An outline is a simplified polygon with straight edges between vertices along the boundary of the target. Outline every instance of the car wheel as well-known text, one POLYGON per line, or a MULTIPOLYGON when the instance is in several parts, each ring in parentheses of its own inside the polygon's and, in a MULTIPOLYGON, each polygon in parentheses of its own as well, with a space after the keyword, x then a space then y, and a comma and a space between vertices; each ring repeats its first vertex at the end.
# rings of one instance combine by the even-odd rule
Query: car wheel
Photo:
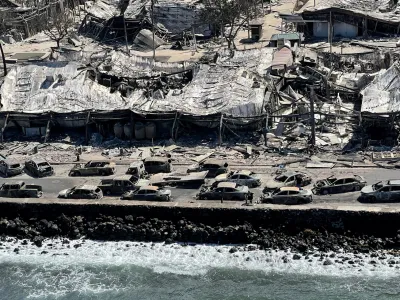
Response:
POLYGON ((328 195, 328 193, 329 193, 327 189, 323 189, 321 192, 322 195, 328 195))
POLYGON ((107 176, 107 173, 104 171, 100 171, 99 174, 101 176, 107 176))
POLYGON ((204 196, 200 198, 202 199, 200 200, 208 200, 208 197, 204 196))
POLYGON ((111 195, 111 190, 106 190, 105 193, 108 197, 109 196, 111 195))
POLYGON ((361 189, 361 187, 357 185, 354 187, 354 191, 360 191, 361 189))
POLYGON ((369 203, 373 203, 377 202, 377 198, 374 196, 370 196, 366 198, 367 202, 369 203))
POLYGON ((80 172, 74 171, 75 172, 71 172, 70 175, 70 176, 75 177, 80 176, 80 172))

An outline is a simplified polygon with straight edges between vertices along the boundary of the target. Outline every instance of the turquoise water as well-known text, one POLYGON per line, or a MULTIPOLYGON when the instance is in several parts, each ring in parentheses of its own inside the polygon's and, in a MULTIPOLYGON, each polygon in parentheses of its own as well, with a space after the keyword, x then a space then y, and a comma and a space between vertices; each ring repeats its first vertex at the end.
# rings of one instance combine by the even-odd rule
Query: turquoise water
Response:
POLYGON ((0 253, 0 299, 219 299, 309 299, 400 299, 400 292, 398 259, 387 255, 385 259, 372 258, 368 256, 337 255, 350 258, 346 262, 325 266, 318 256, 313 257, 311 262, 307 259, 293 260, 293 254, 280 251, 246 251, 242 249, 235 253, 229 253, 230 246, 212 246, 202 245, 190 246, 124 242, 116 243, 106 243, 87 241, 77 248, 72 245, 64 245, 59 241, 48 241, 46 246, 39 248, 19 243, 3 243, 0 253), (18 254, 14 251, 15 247, 19 249, 18 254))

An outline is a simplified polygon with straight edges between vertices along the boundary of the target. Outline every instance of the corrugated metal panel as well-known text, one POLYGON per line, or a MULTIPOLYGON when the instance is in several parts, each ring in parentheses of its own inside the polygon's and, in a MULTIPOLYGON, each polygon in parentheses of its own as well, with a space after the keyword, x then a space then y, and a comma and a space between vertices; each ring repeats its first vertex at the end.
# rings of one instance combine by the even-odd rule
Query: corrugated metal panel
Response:
POLYGON ((293 57, 292 52, 289 48, 285 47, 284 47, 279 50, 280 51, 275 52, 274 57, 272 63, 272 69, 282 69, 286 67, 291 66, 293 63, 293 57))

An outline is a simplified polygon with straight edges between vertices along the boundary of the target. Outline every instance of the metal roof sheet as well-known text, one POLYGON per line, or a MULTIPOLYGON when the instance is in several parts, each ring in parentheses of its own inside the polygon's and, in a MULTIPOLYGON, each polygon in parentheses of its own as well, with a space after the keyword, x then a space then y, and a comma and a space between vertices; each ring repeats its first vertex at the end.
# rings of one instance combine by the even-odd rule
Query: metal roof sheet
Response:
POLYGON ((290 66, 293 64, 293 55, 291 50, 287 47, 284 47, 279 50, 280 51, 275 52, 274 57, 272 63, 272 68, 275 69, 279 69, 290 66))

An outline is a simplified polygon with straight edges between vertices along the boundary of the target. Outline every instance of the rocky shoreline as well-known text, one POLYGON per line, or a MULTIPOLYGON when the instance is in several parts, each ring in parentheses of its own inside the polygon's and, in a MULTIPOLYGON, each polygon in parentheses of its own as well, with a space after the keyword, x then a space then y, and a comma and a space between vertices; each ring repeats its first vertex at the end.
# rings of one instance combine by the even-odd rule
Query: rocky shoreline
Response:
MULTIPOLYGON (((349 231, 328 232, 327 230, 290 227, 279 225, 272 228, 256 227, 247 222, 239 223, 232 225, 220 224, 212 226, 187 220, 182 218, 173 221, 139 216, 126 215, 122 217, 117 217, 102 215, 95 217, 61 215, 51 219, 26 218, 18 217, 10 218, 4 217, 0 218, 0 235, 3 241, 8 237, 14 237, 27 243, 32 243, 38 247, 42 246, 45 238, 64 238, 68 240, 84 239, 108 241, 164 242, 168 244, 179 242, 185 244, 191 243, 196 244, 217 244, 221 245, 234 244, 253 244, 259 249, 290 250, 306 257, 317 251, 326 253, 331 252, 372 253, 383 250, 396 256, 400 247, 400 234, 391 236, 378 236, 353 233, 349 231)), ((229 253, 234 253, 239 249, 232 247, 229 253)), ((300 259, 300 256, 293 259, 300 259)))

